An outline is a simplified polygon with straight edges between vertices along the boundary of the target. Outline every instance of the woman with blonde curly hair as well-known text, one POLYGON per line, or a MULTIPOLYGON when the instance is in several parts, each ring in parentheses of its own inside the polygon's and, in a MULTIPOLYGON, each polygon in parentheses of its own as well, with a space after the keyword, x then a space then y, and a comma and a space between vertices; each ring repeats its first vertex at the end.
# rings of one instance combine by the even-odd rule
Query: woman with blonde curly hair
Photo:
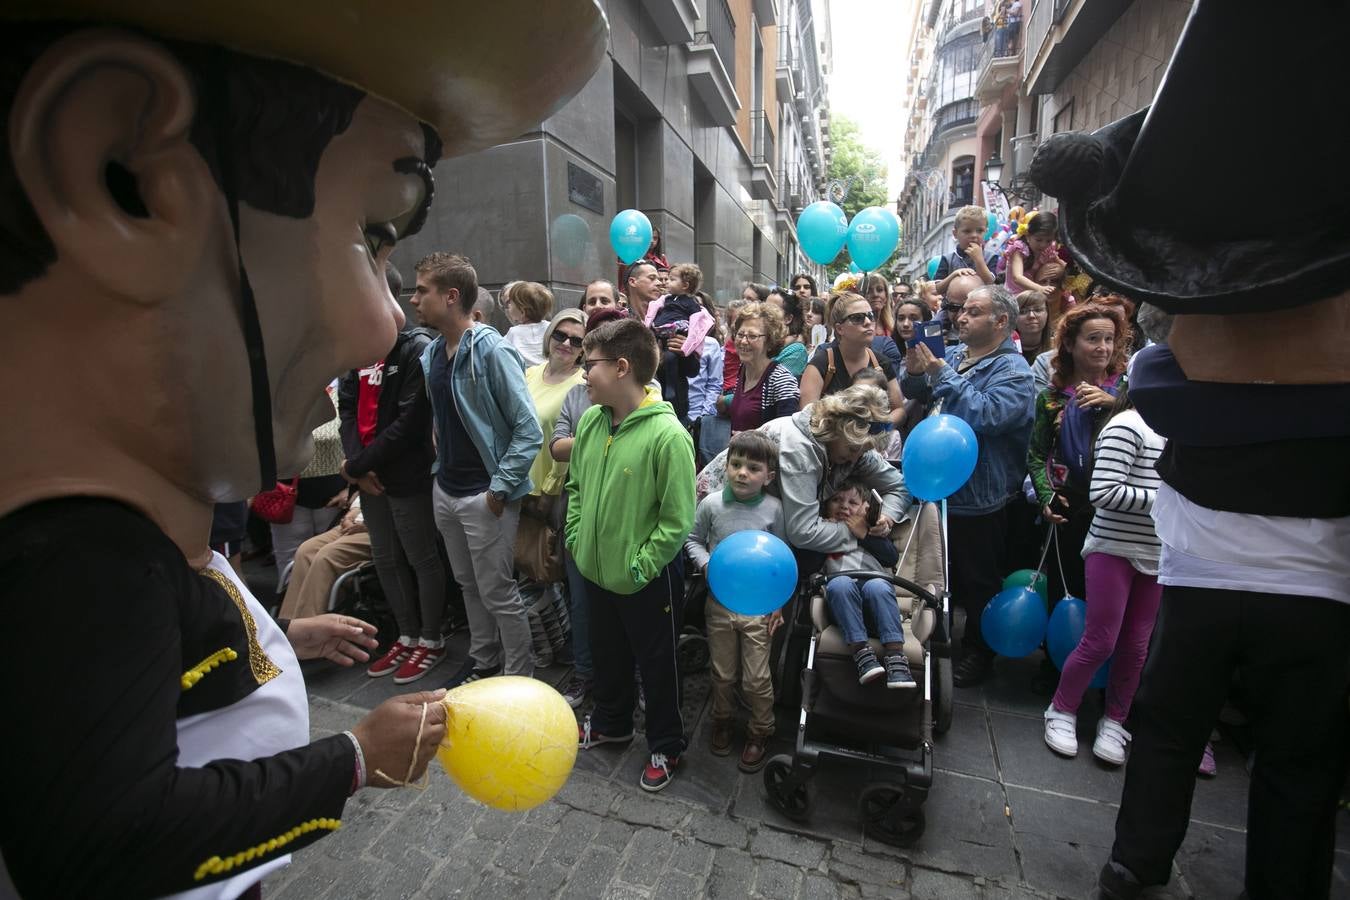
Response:
POLYGON ((786 327, 781 311, 771 302, 753 302, 741 307, 733 319, 731 330, 739 361, 739 369, 734 389, 724 394, 718 402, 719 412, 730 417, 732 433, 758 428, 764 422, 783 416, 791 415, 798 410, 800 392, 796 378, 784 365, 773 358, 783 347, 786 334, 786 327))

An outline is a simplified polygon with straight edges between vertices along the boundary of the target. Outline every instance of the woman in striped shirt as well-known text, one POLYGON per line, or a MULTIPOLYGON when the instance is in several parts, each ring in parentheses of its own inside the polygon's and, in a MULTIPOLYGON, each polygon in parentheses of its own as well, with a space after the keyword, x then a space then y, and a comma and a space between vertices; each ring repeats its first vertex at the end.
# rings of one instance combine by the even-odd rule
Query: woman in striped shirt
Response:
POLYGON ((1094 674, 1110 658, 1105 714, 1099 723, 1092 753, 1108 764, 1123 765, 1129 735, 1123 726, 1139 681, 1162 591, 1157 581, 1160 546, 1151 515, 1160 480, 1154 466, 1166 443, 1142 419, 1130 403, 1124 388, 1116 401, 1116 413, 1102 430, 1095 444, 1088 497, 1095 510, 1082 551, 1085 562, 1087 594, 1086 628, 1080 642, 1065 661, 1057 691, 1045 715, 1045 740, 1052 750, 1067 756, 1077 755, 1076 712, 1094 674))

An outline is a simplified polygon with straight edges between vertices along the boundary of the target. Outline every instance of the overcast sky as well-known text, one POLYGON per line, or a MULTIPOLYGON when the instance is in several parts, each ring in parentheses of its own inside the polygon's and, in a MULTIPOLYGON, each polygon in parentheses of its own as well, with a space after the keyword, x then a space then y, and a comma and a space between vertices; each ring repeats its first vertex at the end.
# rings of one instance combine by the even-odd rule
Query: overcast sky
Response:
MULTIPOLYGON (((888 199, 895 199, 903 133, 902 111, 901 107, 907 63, 908 24, 912 14, 912 4, 921 0, 829 0, 833 40, 833 69, 829 82, 831 112, 848 116, 859 124, 863 142, 878 152, 886 162, 894 187, 888 190, 888 199)), ((824 0, 814 0, 818 11, 824 0)))

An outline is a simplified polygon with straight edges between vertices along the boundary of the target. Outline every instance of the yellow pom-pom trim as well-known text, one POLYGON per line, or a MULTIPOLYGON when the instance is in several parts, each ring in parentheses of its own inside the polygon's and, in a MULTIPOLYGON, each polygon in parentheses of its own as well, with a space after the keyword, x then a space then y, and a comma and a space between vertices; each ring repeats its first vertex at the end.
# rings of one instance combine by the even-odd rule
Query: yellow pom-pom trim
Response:
POLYGON ((280 849, 302 835, 318 830, 337 830, 341 825, 340 820, 332 818, 319 818, 305 822, 274 838, 228 857, 213 856, 198 867, 194 875, 194 880, 200 881, 206 878, 226 873, 235 868, 262 856, 280 849))
POLYGON ((215 652, 198 664, 182 674, 180 681, 182 690, 187 691, 197 684, 204 676, 223 662, 235 661, 239 654, 229 646, 215 652))

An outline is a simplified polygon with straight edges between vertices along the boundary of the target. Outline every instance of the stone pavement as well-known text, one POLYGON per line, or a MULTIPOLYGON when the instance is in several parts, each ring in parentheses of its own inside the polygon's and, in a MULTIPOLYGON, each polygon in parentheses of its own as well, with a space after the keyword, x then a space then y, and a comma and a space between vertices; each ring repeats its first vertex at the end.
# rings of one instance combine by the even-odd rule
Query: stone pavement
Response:
MULTIPOLYGON (((636 785, 646 754, 640 738, 628 747, 605 746, 580 753, 574 775, 556 799, 524 815, 490 810, 463 796, 433 762, 427 790, 363 791, 349 802, 341 830, 298 854, 293 864, 267 882, 265 895, 280 900, 309 900, 321 897, 435 898, 455 896, 520 900, 537 897, 636 898, 990 898, 1087 896, 1110 845, 1123 772, 1102 767, 1088 753, 1099 708, 1090 696, 1079 716, 1083 753, 1072 762, 1054 757, 1042 742, 1041 712, 1048 701, 1030 686, 1038 667, 1034 660, 999 660, 997 675, 985 688, 959 691, 952 731, 935 741, 935 782, 926 806, 928 829, 914 848, 902 851, 864 838, 857 814, 858 792, 872 777, 856 768, 829 766, 816 777, 816 807, 808 825, 793 824, 767 805, 760 776, 739 773, 734 756, 720 759, 707 752, 707 674, 686 678, 685 713, 694 741, 676 780, 660 795, 645 794, 636 785)), ((1219 778, 1198 783, 1190 828, 1167 897, 1235 897, 1241 888, 1247 778, 1243 756, 1227 740, 1216 745, 1219 778)), ((341 730, 388 696, 406 691, 390 681, 323 664, 305 664, 315 735, 341 730)), ((414 688, 432 688, 450 675, 464 656, 466 637, 454 636, 449 660, 414 688)), ((1337 891, 1350 896, 1350 823, 1342 816, 1337 891)), ((566 679, 567 668, 551 667, 537 676, 556 685, 566 679)), ((795 716, 783 715, 779 734, 794 734, 795 716)), ((773 752, 789 751, 785 740, 773 752)))

